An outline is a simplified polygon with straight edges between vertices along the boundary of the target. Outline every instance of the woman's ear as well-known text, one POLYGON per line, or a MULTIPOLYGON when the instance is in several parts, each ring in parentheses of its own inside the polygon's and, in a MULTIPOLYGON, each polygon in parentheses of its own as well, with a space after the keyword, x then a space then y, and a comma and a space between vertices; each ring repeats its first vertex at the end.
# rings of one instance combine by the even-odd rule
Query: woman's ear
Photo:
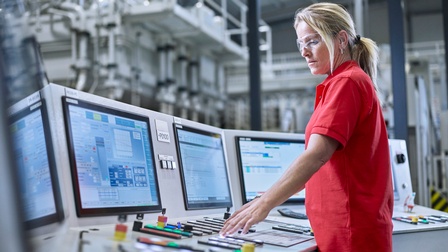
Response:
POLYGON ((344 30, 343 30, 338 33, 338 39, 340 48, 345 49, 347 47, 348 43, 348 35, 346 31, 344 30))

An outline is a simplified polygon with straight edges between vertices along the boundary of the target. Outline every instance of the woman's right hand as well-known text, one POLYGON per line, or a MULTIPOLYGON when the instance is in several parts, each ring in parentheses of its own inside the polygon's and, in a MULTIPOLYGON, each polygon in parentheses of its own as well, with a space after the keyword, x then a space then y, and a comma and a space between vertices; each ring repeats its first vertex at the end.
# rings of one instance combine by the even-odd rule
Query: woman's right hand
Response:
POLYGON ((226 236, 235 233, 242 228, 242 233, 247 233, 248 231, 253 225, 258 223, 266 218, 272 208, 265 203, 262 198, 257 198, 248 203, 244 205, 238 210, 231 215, 225 222, 224 227, 221 229, 220 234, 226 236))

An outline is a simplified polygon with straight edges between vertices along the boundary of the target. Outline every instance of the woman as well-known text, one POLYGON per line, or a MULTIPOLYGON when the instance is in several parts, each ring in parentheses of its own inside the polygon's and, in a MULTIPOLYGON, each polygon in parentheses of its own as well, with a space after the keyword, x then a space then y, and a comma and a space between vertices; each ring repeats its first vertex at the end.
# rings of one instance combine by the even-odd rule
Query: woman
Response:
POLYGON ((265 219, 272 208, 282 203, 293 194, 306 186, 306 209, 319 251, 392 251, 392 226, 393 196, 387 132, 376 90, 375 84, 377 57, 377 46, 372 40, 356 35, 352 19, 347 11, 339 5, 330 3, 317 3, 296 12, 294 26, 297 36, 297 43, 301 54, 306 60, 312 74, 324 74, 328 77, 316 87, 315 109, 306 128, 305 135, 307 146, 305 152, 294 161, 282 177, 261 197, 245 205, 227 220, 220 234, 231 234, 242 228, 244 233, 253 225, 265 219))

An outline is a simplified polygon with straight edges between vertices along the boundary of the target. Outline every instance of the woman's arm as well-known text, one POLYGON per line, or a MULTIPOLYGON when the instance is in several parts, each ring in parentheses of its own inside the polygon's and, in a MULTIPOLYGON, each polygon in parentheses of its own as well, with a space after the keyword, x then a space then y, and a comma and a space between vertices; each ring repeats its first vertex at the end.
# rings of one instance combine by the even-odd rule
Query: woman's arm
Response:
POLYGON ((245 205, 239 210, 234 213, 230 218, 226 220, 225 224, 221 231, 222 235, 233 234, 242 228, 245 234, 251 226, 265 219, 271 210, 285 201, 292 195, 304 188, 305 184, 318 169, 329 160, 339 145, 339 142, 327 136, 316 134, 312 134, 308 142, 307 149, 297 158, 294 161, 277 182, 259 198, 252 201, 245 205))

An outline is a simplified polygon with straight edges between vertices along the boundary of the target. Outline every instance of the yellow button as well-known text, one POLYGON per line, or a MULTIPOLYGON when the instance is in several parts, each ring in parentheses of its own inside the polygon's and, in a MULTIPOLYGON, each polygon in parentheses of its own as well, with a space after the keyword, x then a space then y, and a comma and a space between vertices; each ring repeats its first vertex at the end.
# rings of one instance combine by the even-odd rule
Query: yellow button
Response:
POLYGON ((245 243, 242 245, 241 252, 254 252, 255 250, 255 244, 253 243, 245 243))

